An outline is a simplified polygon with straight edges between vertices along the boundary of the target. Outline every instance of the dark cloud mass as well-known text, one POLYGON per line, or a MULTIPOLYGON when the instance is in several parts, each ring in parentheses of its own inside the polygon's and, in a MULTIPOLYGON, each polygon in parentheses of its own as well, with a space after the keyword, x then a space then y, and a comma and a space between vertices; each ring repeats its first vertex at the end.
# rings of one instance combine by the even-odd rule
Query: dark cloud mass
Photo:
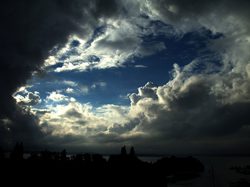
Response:
POLYGON ((57 0, 42 0, 34 1, 24 0, 18 1, 2 1, 0 11, 1 22, 0 39, 1 57, 0 70, 0 83, 1 87, 0 98, 0 145, 7 147, 16 141, 23 141, 27 145, 37 144, 41 139, 42 134, 36 123, 36 118, 27 112, 23 112, 17 107, 12 95, 18 87, 24 85, 34 72, 39 71, 44 59, 47 58, 49 50, 51 50, 53 46, 63 44, 66 42, 69 35, 74 33, 82 35, 86 34, 95 22, 99 16, 105 16, 107 10, 107 15, 111 17, 112 13, 109 7, 115 8, 115 4, 111 1, 104 4, 99 1, 87 1, 75 0, 71 1, 57 0), (96 14, 96 19, 91 20, 92 14, 96 14))
MULTIPOLYGON (((94 1, 74 0, 42 0, 32 1, 19 0, 15 1, 2 1, 0 8, 1 25, 0 34, 0 87, 0 146, 7 149, 17 141, 23 141, 26 146, 31 149, 48 145, 53 146, 58 145, 75 146, 75 149, 81 148, 82 144, 90 149, 99 149, 102 142, 110 148, 122 143, 138 145, 142 151, 165 153, 169 151, 175 152, 220 153, 250 153, 247 148, 250 142, 250 120, 249 116, 250 106, 250 21, 250 1, 246 0, 218 0, 205 1, 193 0, 189 1, 183 0, 178 1, 168 0, 132 1, 98 0, 94 1), (90 36, 94 39, 96 28, 105 27, 105 19, 111 22, 125 21, 118 24, 117 28, 124 24, 126 19, 134 20, 139 19, 138 23, 142 20, 159 20, 163 23, 173 26, 178 34, 205 28, 214 33, 222 33, 223 36, 208 44, 209 49, 218 53, 221 57, 220 65, 214 72, 215 62, 207 62, 206 70, 194 71, 199 64, 199 59, 185 66, 181 67, 174 65, 172 80, 161 86, 157 86, 150 82, 138 89, 138 93, 129 94, 131 105, 128 113, 126 107, 122 109, 110 105, 103 108, 99 107, 100 113, 109 115, 117 120, 108 127, 104 125, 106 118, 97 117, 89 113, 91 107, 85 107, 73 101, 69 104, 67 109, 60 117, 65 117, 69 120, 80 121, 71 128, 77 132, 83 129, 90 137, 82 137, 81 134, 60 136, 53 134, 53 127, 46 123, 38 126, 39 116, 49 120, 49 110, 37 117, 28 110, 22 110, 11 95, 36 73, 40 73, 44 61, 49 55, 51 49, 55 46, 59 49, 66 43, 70 35, 76 34, 80 37, 90 36), (93 123, 94 124, 91 129, 88 123, 93 123), (47 131, 43 131, 46 126, 47 131)), ((125 31, 110 37, 104 37, 96 42, 96 49, 109 48, 110 52, 114 49, 125 54, 140 48, 138 56, 147 56, 166 48, 164 43, 151 43, 147 45, 138 47, 140 41, 135 24, 133 28, 128 24, 125 31), (128 37, 125 33, 131 33, 128 37)), ((30 105, 39 103, 40 98, 38 94, 29 92, 26 100, 30 105)), ((51 122, 61 120, 58 118, 51 118, 51 122)), ((81 44, 75 42, 74 48, 81 44)), ((140 23, 141 30, 146 30, 140 23)), ((56 130, 61 133, 63 129, 56 130)), ((110 67, 106 63, 104 67, 110 67)))

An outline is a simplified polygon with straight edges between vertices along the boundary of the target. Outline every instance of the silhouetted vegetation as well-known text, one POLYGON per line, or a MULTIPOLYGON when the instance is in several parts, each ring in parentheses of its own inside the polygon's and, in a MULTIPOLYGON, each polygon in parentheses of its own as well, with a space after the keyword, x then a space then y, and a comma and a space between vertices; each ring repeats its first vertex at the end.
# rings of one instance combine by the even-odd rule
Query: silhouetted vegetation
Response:
POLYGON ((11 159, 14 160, 22 160, 23 158, 23 154, 24 152, 23 147, 23 143, 16 143, 16 144, 13 151, 10 156, 11 159))
POLYGON ((36 153, 30 153, 30 156, 26 159, 24 159, 24 151, 22 143, 17 143, 9 157, 4 157, 3 151, 0 150, 1 165, 0 166, 4 174, 1 176, 3 180, 8 180, 8 183, 14 182, 16 178, 20 179, 19 181, 26 184, 34 180, 44 185, 53 182, 60 184, 79 184, 83 186, 90 183, 90 186, 142 186, 155 186, 159 187, 163 186, 167 186, 168 180, 174 180, 168 176, 173 176, 175 180, 189 179, 198 176, 204 169, 204 167, 199 160, 192 157, 181 158, 173 157, 166 157, 161 159, 154 163, 144 162, 137 157, 134 147, 131 147, 129 153, 127 153, 126 146, 122 146, 120 154, 114 155, 110 155, 107 161, 101 154, 85 154, 67 155, 66 149, 59 152, 51 152, 47 150, 36 153))

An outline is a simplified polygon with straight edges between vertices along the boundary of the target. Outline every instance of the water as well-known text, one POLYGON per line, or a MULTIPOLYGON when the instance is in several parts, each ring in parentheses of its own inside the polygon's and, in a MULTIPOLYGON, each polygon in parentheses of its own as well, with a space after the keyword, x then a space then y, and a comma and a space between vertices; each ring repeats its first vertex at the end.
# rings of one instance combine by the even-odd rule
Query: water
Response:
POLYGON ((250 157, 197 157, 205 166, 205 170, 201 175, 199 178, 194 179, 186 181, 183 181, 167 185, 170 187, 202 187, 229 187, 230 183, 238 181, 242 179, 246 180, 246 181, 250 182, 250 175, 246 175, 238 173, 234 170, 231 170, 230 167, 235 166, 243 166, 250 165, 250 157))
POLYGON ((138 158, 143 161, 150 163, 153 163, 160 159, 162 157, 154 156, 139 156, 138 158))

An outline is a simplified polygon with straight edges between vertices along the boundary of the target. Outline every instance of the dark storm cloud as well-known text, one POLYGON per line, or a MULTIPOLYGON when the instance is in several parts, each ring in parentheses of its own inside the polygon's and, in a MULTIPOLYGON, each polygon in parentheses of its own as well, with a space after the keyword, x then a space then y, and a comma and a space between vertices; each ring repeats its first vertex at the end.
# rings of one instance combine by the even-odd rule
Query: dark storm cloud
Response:
POLYGON ((97 18, 104 17, 109 17, 116 16, 120 13, 121 9, 121 7, 119 6, 117 1, 113 0, 107 0, 105 1, 101 0, 97 0, 95 3, 95 8, 93 12, 94 16, 95 14, 97 18))
POLYGON ((0 36, 0 47, 1 51, 0 58, 0 84, 1 88, 0 97, 0 129, 0 146, 8 146, 17 141, 23 141, 27 145, 33 145, 40 141, 42 136, 35 117, 27 112, 25 113, 17 107, 12 95, 18 87, 23 86, 31 76, 34 71, 39 71, 41 66, 49 51, 55 45, 59 46, 65 43, 69 35, 74 33, 81 35, 89 34, 88 32, 94 27, 100 16, 112 16, 116 9, 116 5, 114 1, 105 2, 97 1, 87 1, 75 0, 71 1, 61 0, 40 0, 36 1, 23 0, 19 1, 2 1, 0 8, 1 25, 0 36), (89 19, 94 16, 97 19, 89 19))
MULTIPOLYGON (((181 0, 176 1, 174 0, 155 0, 151 1, 150 2, 151 6, 156 8, 157 11, 163 16, 167 19, 174 20, 172 21, 176 21, 179 19, 187 19, 200 18, 197 16, 206 16, 209 14, 215 13, 220 13, 220 15, 230 14, 234 14, 239 16, 242 17, 242 16, 246 18, 249 17, 250 13, 249 14, 248 7, 250 6, 250 2, 247 0, 241 0, 237 1, 231 0, 213 0, 209 1, 189 0, 191 1, 181 0)), ((218 17, 219 20, 222 17, 218 17)), ((191 21, 197 21, 195 19, 191 21)))

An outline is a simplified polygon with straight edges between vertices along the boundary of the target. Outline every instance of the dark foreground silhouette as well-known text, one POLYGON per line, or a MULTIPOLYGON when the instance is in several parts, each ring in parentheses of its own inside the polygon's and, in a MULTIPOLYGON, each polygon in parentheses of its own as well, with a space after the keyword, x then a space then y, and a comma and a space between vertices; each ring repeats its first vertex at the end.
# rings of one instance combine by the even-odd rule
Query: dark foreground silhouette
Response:
POLYGON ((181 180, 196 177, 204 170, 204 167, 200 161, 192 157, 178 158, 173 156, 160 159, 154 163, 150 163, 142 161, 136 156, 133 146, 128 154, 125 146, 121 148, 121 153, 118 155, 111 155, 108 160, 104 159, 102 155, 96 154, 79 154, 68 157, 65 149, 60 153, 53 153, 48 151, 44 151, 38 154, 36 153, 31 154, 29 158, 23 159, 23 144, 17 144, 14 150, 10 155, 8 159, 0 152, 0 165, 1 173, 0 178, 2 183, 6 181, 8 185, 18 183, 18 185, 48 185, 53 184, 57 185, 98 186, 154 186, 156 187, 167 186, 168 180, 181 180))

